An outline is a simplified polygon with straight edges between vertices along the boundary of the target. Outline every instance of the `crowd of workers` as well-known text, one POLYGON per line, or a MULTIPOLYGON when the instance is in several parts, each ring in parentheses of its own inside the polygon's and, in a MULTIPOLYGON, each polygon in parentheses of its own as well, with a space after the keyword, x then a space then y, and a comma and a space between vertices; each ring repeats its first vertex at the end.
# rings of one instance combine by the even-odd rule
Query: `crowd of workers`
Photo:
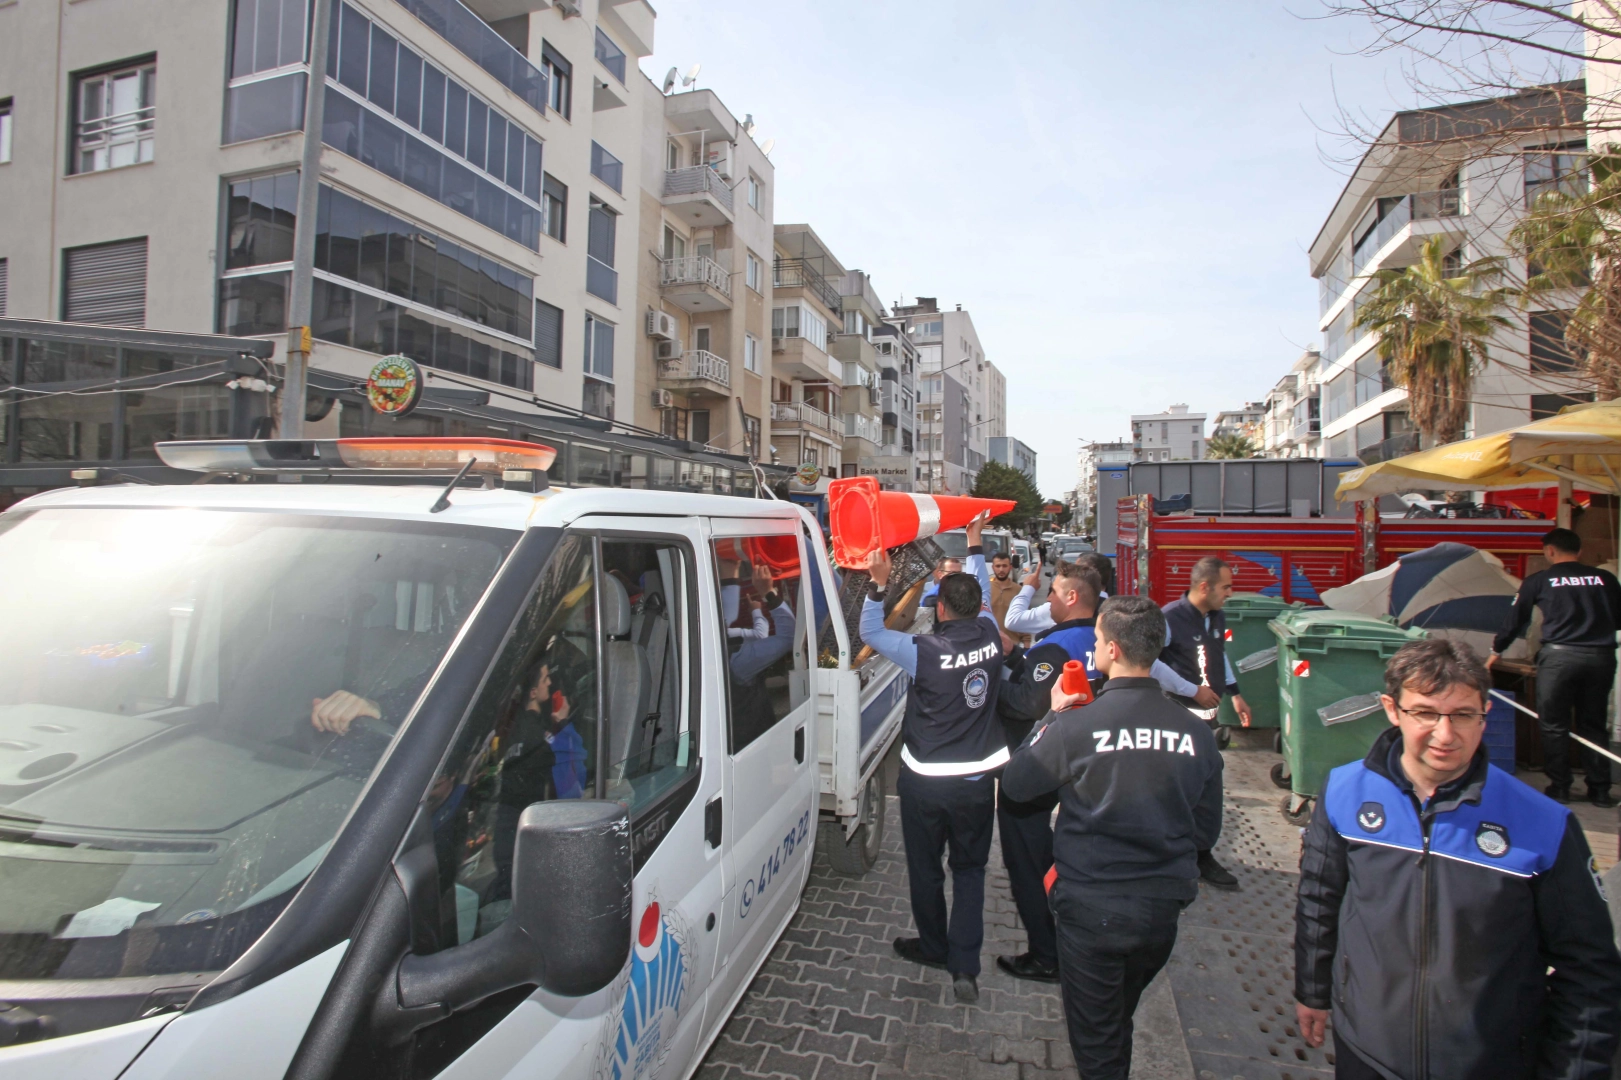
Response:
MULTIPOLYGON (((1108 597, 1109 561, 1099 555, 1056 567, 1043 605, 1030 606, 1041 581, 1039 564, 1015 587, 1010 560, 1000 554, 986 568, 979 519, 969 526, 966 565, 943 560, 928 588, 936 614, 932 631, 914 636, 883 626, 890 558, 873 551, 861 640, 914 675, 904 722, 898 795, 916 935, 893 942, 898 956, 949 972, 958 1002, 977 1002, 986 870, 994 822, 1029 951, 996 960, 1013 977, 1060 983, 1075 1066, 1082 1080, 1124 1080, 1130 1074, 1133 1014, 1144 989, 1170 958, 1182 910, 1197 898, 1199 885, 1238 890, 1240 882, 1210 853, 1222 830, 1223 760, 1214 735, 1215 710, 1225 695, 1242 717, 1247 711, 1224 653, 1223 605, 1233 590, 1231 569, 1215 556, 1197 562, 1187 594, 1162 609, 1143 596, 1108 597), (1061 675, 1069 660, 1083 664, 1093 694, 1067 693, 1061 675), (942 857, 954 880, 948 913, 942 857)), ((1570 797, 1569 730, 1604 740, 1604 692, 1613 683, 1621 590, 1614 576, 1577 562, 1581 543, 1566 529, 1545 538, 1550 569, 1527 578, 1496 647, 1505 648, 1540 606, 1544 620, 1538 696, 1550 781, 1546 796, 1489 765, 1483 746, 1491 664, 1460 642, 1439 638, 1408 643, 1389 661, 1381 703, 1391 724, 1362 760, 1335 769, 1304 833, 1297 910, 1295 995, 1300 1038, 1321 1047, 1332 1011, 1336 1076, 1387 1080, 1610 1077, 1621 1028, 1621 964, 1601 881, 1581 827, 1564 803, 1570 797)), ((1608 762, 1588 753, 1587 797, 1610 807, 1608 762)))

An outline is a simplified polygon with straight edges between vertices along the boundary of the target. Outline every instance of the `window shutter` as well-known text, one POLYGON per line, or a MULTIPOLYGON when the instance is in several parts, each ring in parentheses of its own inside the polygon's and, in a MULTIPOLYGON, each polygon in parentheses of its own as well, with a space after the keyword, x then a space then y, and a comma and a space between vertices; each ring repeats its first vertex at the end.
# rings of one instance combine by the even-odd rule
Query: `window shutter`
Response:
POLYGON ((8 279, 8 261, 0 258, 0 317, 6 317, 7 313, 8 279))
POLYGON ((562 365, 562 350, 563 310, 537 299, 535 306, 534 329, 534 358, 538 363, 560 369, 562 365))
POLYGON ((67 250, 65 254, 63 317, 65 321, 144 327, 145 313, 148 240, 142 237, 134 240, 67 250))

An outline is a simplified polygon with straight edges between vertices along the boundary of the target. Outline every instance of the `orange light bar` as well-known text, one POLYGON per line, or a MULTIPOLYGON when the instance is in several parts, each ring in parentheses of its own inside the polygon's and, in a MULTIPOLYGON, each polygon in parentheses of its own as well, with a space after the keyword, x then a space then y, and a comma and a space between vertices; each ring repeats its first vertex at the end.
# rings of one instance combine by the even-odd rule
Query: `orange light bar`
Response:
POLYGON ((367 437, 338 439, 335 443, 341 463, 348 468, 379 470, 456 470, 473 458, 472 473, 499 475, 509 469, 528 469, 545 473, 556 459, 556 450, 543 444, 492 438, 425 438, 367 437))

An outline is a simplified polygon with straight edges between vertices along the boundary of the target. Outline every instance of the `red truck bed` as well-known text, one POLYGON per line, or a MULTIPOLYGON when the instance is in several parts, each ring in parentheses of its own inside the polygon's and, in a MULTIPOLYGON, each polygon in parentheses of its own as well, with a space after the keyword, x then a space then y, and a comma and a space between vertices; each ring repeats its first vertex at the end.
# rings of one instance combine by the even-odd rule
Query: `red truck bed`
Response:
POLYGON ((1523 578, 1528 556, 1541 554, 1540 538, 1551 524, 1540 520, 1394 519, 1364 522, 1359 519, 1169 515, 1152 514, 1143 495, 1119 500, 1116 557, 1117 587, 1122 594, 1146 593, 1161 605, 1177 598, 1187 589, 1193 564, 1204 555, 1218 555, 1234 567, 1235 589, 1320 605, 1323 591, 1345 584, 1406 554, 1450 540, 1487 550, 1502 559, 1508 572, 1523 578))

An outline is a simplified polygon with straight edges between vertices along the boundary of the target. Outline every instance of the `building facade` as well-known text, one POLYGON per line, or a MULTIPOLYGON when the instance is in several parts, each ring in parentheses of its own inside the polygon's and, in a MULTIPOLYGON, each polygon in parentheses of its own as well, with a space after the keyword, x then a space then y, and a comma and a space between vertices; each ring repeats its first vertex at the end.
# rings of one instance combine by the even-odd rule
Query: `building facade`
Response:
MULTIPOLYGON (((1541 192, 1578 189, 1584 182, 1586 142, 1581 131, 1582 83, 1534 87, 1514 96, 1396 114, 1361 160, 1310 247, 1310 270, 1319 283, 1322 347, 1320 369, 1322 455, 1331 458, 1357 457, 1370 464, 1419 449, 1421 441, 1407 409, 1407 390, 1394 385, 1376 353, 1377 335, 1356 327, 1358 308, 1371 296, 1376 272, 1413 265, 1429 238, 1444 236, 1449 266, 1462 266, 1483 258, 1505 258, 1510 280, 1524 280, 1525 264, 1510 257, 1507 234, 1541 192)), ((1474 376, 1465 435, 1482 435, 1552 413, 1575 401, 1588 399, 1563 340, 1563 321, 1577 297, 1541 310, 1502 309, 1510 324, 1492 336, 1486 366, 1474 376)))
POLYGON ((1312 458, 1321 456, 1321 392, 1320 379, 1321 357, 1316 349, 1305 351, 1268 393, 1264 402, 1265 415, 1261 450, 1262 456, 1277 458, 1312 458))
POLYGON ((900 326, 885 320, 873 328, 873 340, 880 364, 881 410, 881 442, 876 470, 881 486, 888 490, 916 491, 919 473, 916 463, 917 431, 917 377, 918 355, 916 346, 900 326))
POLYGON ((882 322, 884 311, 868 275, 859 270, 850 270, 837 282, 841 300, 842 321, 835 329, 832 347, 833 356, 842 365, 841 424, 844 438, 839 476, 878 476, 878 460, 883 440, 882 426, 883 396, 880 358, 873 329, 882 322))
POLYGON ((1095 522, 1099 496, 1098 483, 1098 468, 1107 465, 1126 465, 1134 461, 1134 449, 1132 443, 1122 440, 1109 442, 1083 442, 1080 447, 1077 460, 1077 482, 1074 491, 1074 502, 1076 517, 1083 525, 1088 519, 1095 522))
POLYGON ((1241 408, 1224 410, 1217 413, 1212 426, 1211 437, 1226 435, 1242 437, 1251 441, 1259 449, 1263 439, 1263 431, 1266 408, 1264 402, 1247 402, 1241 408))
POLYGON ((843 302, 838 288, 847 271, 808 224, 775 225, 772 308, 771 446, 776 461, 815 468, 824 476, 839 477, 843 458, 843 363, 832 356, 833 342, 843 324, 843 302))
POLYGON ((1022 472, 1035 484, 1037 479, 1037 452, 1016 438, 1009 436, 993 436, 988 439, 989 460, 993 460, 1022 472))
POLYGON ((935 297, 917 297, 914 304, 892 306, 891 321, 908 335, 918 352, 920 456, 917 478, 924 492, 966 494, 979 470, 988 457, 990 436, 1006 436, 1006 379, 985 354, 970 314, 957 304, 954 311, 942 311, 935 297))
POLYGON ((1133 415, 1131 421, 1134 461, 1201 460, 1204 455, 1205 441, 1204 429, 1206 414, 1190 412, 1187 404, 1172 404, 1164 413, 1133 415))
MULTIPOLYGON (((304 435, 456 433, 425 412, 392 421, 373 414, 317 377, 364 378, 381 355, 406 354, 423 365, 430 399, 483 402, 516 416, 576 418, 768 460, 773 167, 712 91, 666 92, 636 66, 652 50, 655 14, 645 0, 586 0, 573 4, 440 0, 333 0, 326 61, 313 289, 311 384, 304 435)), ((308 0, 132 0, 118 5, 0 6, 0 100, 4 100, 11 161, 1 166, 0 275, 0 310, 12 317, 263 338, 273 344, 263 372, 274 386, 284 357, 310 40, 308 0)), ((111 424, 99 399, 65 395, 8 406, 11 461, 54 452, 29 433, 64 433, 75 460, 122 460, 127 451, 84 436, 111 424)), ((224 434, 206 387, 171 403, 192 435, 224 434)), ((133 371, 121 359, 114 370, 85 366, 83 378, 124 377, 133 371)), ((479 432, 526 437, 523 427, 497 424, 479 432)))

